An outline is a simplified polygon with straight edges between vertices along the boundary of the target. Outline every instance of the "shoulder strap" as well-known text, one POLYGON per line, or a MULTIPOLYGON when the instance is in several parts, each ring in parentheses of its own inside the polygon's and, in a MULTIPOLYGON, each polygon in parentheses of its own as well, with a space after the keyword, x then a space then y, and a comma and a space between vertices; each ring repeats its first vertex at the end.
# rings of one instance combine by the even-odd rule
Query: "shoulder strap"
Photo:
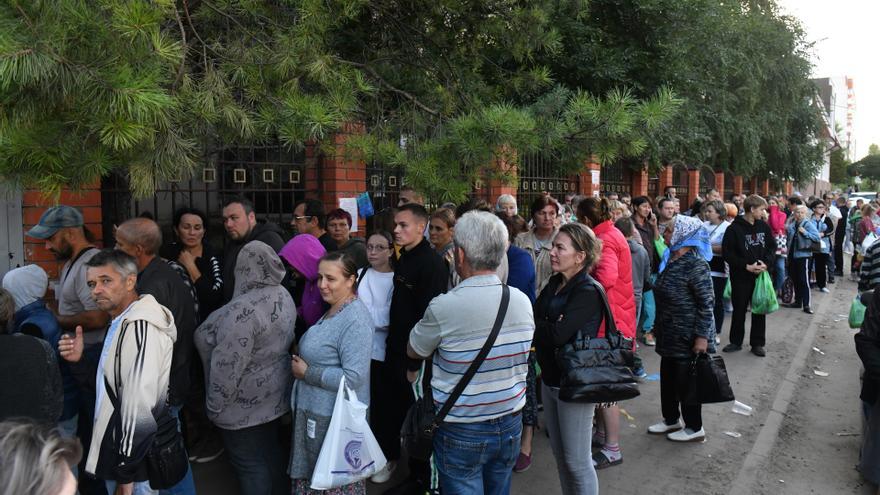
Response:
POLYGON ((367 272, 370 268, 370 266, 367 266, 363 268, 363 270, 357 279, 355 287, 359 287, 367 272))
POLYGON ((588 274, 585 279, 596 289, 602 303, 605 323, 605 333, 606 337, 609 341, 613 338, 619 338, 620 334, 616 326, 613 315, 611 311, 606 292, 605 291, 601 284, 588 274))
POLYGON ((509 288, 506 284, 502 284, 502 297, 496 318, 491 331, 486 341, 483 346, 453 390, 432 423, 435 428, 440 424, 452 408, 487 356, 494 344, 500 331, 502 325, 508 308, 510 295, 509 288))
POLYGON ((94 246, 88 246, 80 251, 71 261, 61 279, 62 286, 66 280, 66 279, 74 265, 83 255, 92 250, 97 248, 94 246))

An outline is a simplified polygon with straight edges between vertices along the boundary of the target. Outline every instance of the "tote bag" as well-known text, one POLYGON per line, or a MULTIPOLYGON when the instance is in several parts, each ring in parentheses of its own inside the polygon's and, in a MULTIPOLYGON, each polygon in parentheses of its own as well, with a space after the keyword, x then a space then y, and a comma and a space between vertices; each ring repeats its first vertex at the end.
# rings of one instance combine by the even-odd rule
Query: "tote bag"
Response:
POLYGON ((383 468, 387 462, 376 439, 369 427, 366 416, 367 406, 358 400, 354 391, 345 385, 344 376, 340 381, 333 413, 311 480, 311 489, 316 490, 326 490, 351 484, 371 476, 383 468))

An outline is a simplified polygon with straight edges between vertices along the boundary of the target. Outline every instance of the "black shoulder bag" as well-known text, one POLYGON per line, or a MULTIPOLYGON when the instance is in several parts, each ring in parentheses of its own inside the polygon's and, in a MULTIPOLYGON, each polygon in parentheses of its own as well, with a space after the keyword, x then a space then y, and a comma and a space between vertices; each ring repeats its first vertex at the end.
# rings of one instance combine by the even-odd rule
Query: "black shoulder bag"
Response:
POLYGON ((408 411, 401 432, 404 444, 410 457, 427 461, 433 453, 433 435, 478 370, 493 346, 499 333, 508 308, 510 295, 508 286, 502 283, 502 296, 498 312, 492 329, 483 346, 451 393, 439 412, 435 413, 432 390, 430 386, 425 387, 423 397, 417 400, 408 411))
POLYGON ((567 402, 590 403, 606 403, 632 399, 640 394, 636 380, 632 372, 634 357, 632 348, 618 331, 604 290, 600 284, 587 274, 587 282, 596 288, 603 305, 605 328, 605 338, 589 338, 581 328, 570 342, 559 348, 556 354, 556 360, 561 372, 559 399, 567 402))
POLYGON ((693 359, 690 366, 688 388, 682 401, 686 404, 706 404, 733 401, 735 397, 730 384, 725 364, 721 356, 704 353, 699 353, 693 359))
MULTIPOLYGON (((170 407, 166 406, 157 421, 157 429, 150 446, 143 460, 145 464, 150 486, 153 490, 160 490, 172 488, 183 479, 189 468, 189 461, 182 435, 178 429, 178 420, 170 413, 170 407)), ((110 427, 114 428, 116 442, 121 441, 121 405, 117 395, 104 375, 104 383, 106 392, 115 410, 114 418, 116 421, 110 427)), ((120 329, 120 335, 117 341, 116 355, 115 378, 117 385, 121 379, 119 359, 121 348, 121 343, 124 336, 124 329, 120 329)))

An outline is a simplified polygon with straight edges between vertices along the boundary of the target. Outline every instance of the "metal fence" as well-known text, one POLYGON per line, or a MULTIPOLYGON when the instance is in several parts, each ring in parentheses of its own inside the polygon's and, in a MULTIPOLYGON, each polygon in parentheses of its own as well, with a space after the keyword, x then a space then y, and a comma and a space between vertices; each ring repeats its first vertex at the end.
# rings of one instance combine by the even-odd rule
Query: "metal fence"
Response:
POLYGON ((196 169, 191 178, 159 183, 152 197, 138 200, 132 197, 127 176, 119 171, 102 179, 103 230, 105 245, 114 245, 114 227, 128 218, 147 215, 158 222, 166 236, 170 235, 174 210, 184 206, 201 209, 208 217, 208 240, 215 246, 223 245, 225 238, 222 222, 222 203, 229 198, 240 195, 253 201, 258 221, 277 223, 289 236, 293 234, 290 224, 295 204, 305 198, 306 169, 305 154, 293 152, 280 145, 230 148, 218 152, 214 161, 196 169))
POLYGON ((631 170, 627 164, 623 162, 616 162, 602 167, 601 174, 601 189, 605 192, 614 192, 619 194, 626 193, 631 193, 631 170))
POLYGON ((531 215, 530 206, 536 197, 548 193, 559 200, 564 200, 565 194, 580 194, 579 187, 579 179, 577 175, 565 177, 559 175, 555 166, 548 157, 537 154, 523 155, 519 165, 517 198, 519 214, 527 219, 531 215))

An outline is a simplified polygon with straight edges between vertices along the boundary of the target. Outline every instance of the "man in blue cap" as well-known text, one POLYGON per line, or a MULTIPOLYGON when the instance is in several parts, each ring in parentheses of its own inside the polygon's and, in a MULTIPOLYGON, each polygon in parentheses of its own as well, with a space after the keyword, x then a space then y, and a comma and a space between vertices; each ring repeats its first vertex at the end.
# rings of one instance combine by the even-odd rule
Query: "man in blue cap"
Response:
MULTIPOLYGON (((69 332, 78 330, 84 332, 84 358, 97 363, 102 347, 109 316, 106 312, 99 309, 92 298, 86 279, 86 263, 99 252, 87 236, 82 215, 77 209, 63 204, 47 209, 34 227, 27 232, 28 236, 45 241, 45 247, 60 261, 66 261, 59 275, 60 279, 55 292, 57 303, 56 317, 62 329, 69 332)), ((94 417, 95 395, 94 387, 81 386, 79 392, 79 411, 78 420, 69 425, 62 425, 69 433, 77 433, 87 453, 91 436, 92 425, 94 417)), ((103 483, 81 474, 79 478, 79 492, 86 495, 105 493, 103 483)), ((89 456, 84 452, 83 460, 89 456)), ((81 465, 80 474, 84 472, 81 465)))

